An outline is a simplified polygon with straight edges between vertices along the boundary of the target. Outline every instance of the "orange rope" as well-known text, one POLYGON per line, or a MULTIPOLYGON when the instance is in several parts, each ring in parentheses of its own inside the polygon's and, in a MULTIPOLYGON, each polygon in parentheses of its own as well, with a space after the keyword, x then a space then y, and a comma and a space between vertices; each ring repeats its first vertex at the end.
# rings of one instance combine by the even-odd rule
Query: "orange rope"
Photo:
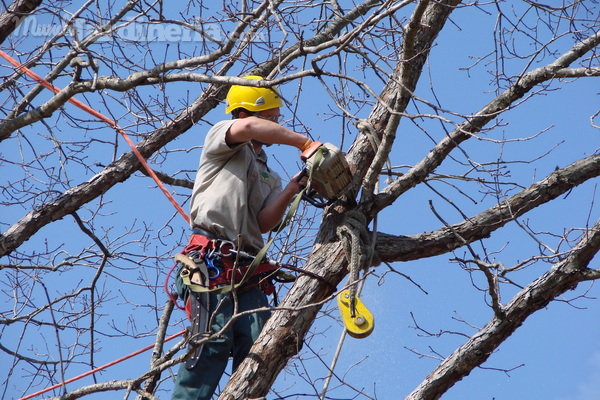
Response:
MULTIPOLYGON (((137 351, 101 366, 86 372, 82 374, 64 381, 42 390, 19 399, 17 400, 27 400, 34 397, 42 394, 67 384, 85 377, 100 371, 121 362, 133 357, 146 351, 153 348, 156 345, 150 345, 146 347, 137 351)), ((180 332, 165 338, 164 342, 166 343, 174 338, 184 334, 186 330, 180 332)))
MULTIPOLYGON (((116 122, 74 98, 70 98, 68 101, 83 110, 102 121, 107 123, 117 130, 122 136, 131 148, 133 152, 146 170, 169 200, 183 217, 189 225, 190 219, 187 214, 168 191, 126 133, 116 122)), ((107 368, 144 352, 154 347, 153 344, 137 351, 75 377, 19 399, 20 400, 26 400, 82 378, 107 368)), ((55 93, 59 93, 60 89, 22 65, 0 49, 0 55, 4 58, 16 68, 35 80, 41 85, 55 93)), ((176 334, 167 337, 164 342, 170 341, 172 339, 185 333, 186 329, 176 334)))
MULTIPOLYGON (((68 101, 84 111, 101 120, 107 123, 117 130, 122 136, 131 148, 133 152, 149 174, 176 209, 181 214, 188 224, 190 223, 190 218, 165 187, 126 133, 116 122, 74 98, 70 98, 68 101)), ((4 58, 16 68, 35 80, 41 85, 55 93, 59 93, 60 89, 55 86, 21 64, 2 50, 0 50, 0 55, 4 58)))

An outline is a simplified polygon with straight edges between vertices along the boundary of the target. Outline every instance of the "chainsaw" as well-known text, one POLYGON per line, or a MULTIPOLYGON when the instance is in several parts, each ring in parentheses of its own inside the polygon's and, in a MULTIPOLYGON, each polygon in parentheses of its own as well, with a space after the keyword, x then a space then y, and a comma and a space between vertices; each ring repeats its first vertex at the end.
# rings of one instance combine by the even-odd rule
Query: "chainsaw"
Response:
POLYGON ((305 164, 305 168, 300 176, 298 180, 307 175, 309 176, 309 186, 302 198, 316 207, 322 208, 330 204, 346 192, 352 182, 352 175, 344 155, 338 147, 330 143, 323 143, 316 141, 310 144, 301 154, 301 159, 305 164))

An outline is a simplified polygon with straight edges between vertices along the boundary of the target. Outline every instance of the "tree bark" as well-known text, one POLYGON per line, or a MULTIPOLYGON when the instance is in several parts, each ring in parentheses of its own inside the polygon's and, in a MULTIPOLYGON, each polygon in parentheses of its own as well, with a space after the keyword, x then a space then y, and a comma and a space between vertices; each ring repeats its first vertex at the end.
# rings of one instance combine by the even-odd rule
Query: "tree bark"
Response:
POLYGON ((10 34, 17 28, 24 18, 37 8, 42 2, 42 0, 17 0, 11 4, 5 12, 0 15, 0 43, 3 43, 10 34))
POLYGON ((457 224, 442 228, 436 231, 413 235, 403 236, 395 236, 382 233, 377 234, 376 251, 381 260, 386 262, 407 261, 444 254, 464 245, 488 237, 491 233, 536 207, 549 202, 566 193, 575 187, 600 175, 600 155, 593 155, 554 172, 544 179, 532 185, 495 206, 479 214, 457 224))
MULTIPOLYGON (((237 369, 219 398, 225 400, 260 398, 267 394, 278 374, 285 366, 290 358, 297 354, 302 347, 304 338, 323 304, 330 299, 336 287, 347 273, 347 265, 340 241, 315 244, 307 265, 309 271, 322 277, 330 283, 301 274, 284 300, 268 321, 244 362, 237 369)), ((322 232, 336 228, 330 220, 323 224, 322 232)))

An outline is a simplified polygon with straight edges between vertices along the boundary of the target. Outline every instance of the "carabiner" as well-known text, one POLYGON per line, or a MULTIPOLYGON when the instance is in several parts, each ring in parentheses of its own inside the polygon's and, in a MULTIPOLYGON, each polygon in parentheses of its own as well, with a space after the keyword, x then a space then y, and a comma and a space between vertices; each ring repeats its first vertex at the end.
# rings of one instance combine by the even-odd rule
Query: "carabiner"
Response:
POLYGON ((207 267, 208 275, 210 280, 216 279, 220 276, 221 272, 219 268, 215 266, 213 261, 214 257, 207 255, 206 257, 205 255, 205 260, 207 267))
POLYGON ((232 255, 232 253, 236 251, 236 246, 234 242, 226 240, 221 240, 220 242, 219 251, 222 257, 228 257, 232 255))

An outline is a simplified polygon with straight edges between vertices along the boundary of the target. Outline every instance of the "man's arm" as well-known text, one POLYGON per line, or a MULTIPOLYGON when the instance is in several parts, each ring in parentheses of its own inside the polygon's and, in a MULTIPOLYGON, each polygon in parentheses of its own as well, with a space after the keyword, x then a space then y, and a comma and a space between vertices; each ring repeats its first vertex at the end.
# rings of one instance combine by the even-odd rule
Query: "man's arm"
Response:
POLYGON ((262 233, 266 233, 270 231, 279 224, 289 204, 295 195, 299 193, 304 185, 305 187, 308 179, 304 177, 298 181, 298 178, 302 172, 298 172, 286 186, 277 198, 259 212, 258 217, 259 226, 262 233))
POLYGON ((256 117, 250 116, 251 117, 241 118, 231 125, 226 134, 226 141, 228 145, 232 145, 253 140, 267 144, 281 144, 293 146, 302 150, 309 139, 305 136, 288 129, 274 122, 256 117))

